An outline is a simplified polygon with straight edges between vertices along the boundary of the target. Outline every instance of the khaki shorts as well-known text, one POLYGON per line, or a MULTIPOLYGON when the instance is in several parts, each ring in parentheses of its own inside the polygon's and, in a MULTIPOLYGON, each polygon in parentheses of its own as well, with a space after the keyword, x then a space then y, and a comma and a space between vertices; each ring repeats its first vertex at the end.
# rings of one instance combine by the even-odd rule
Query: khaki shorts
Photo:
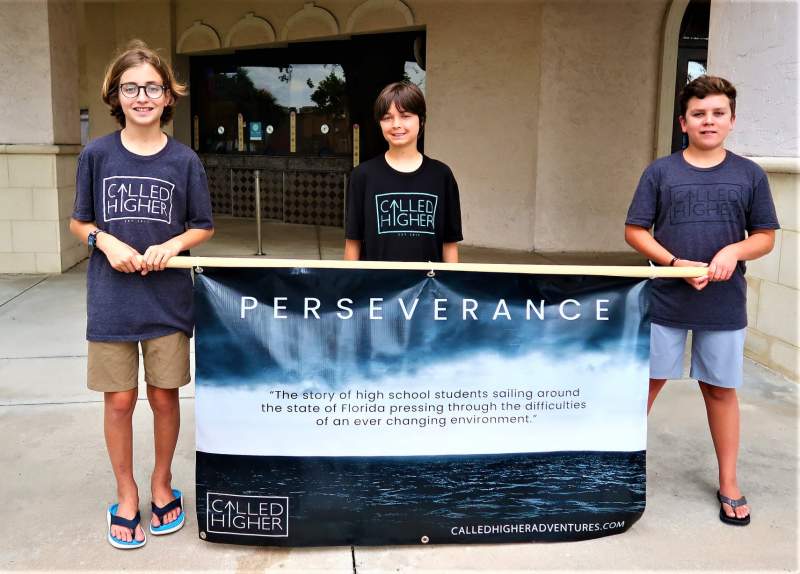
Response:
MULTIPOLYGON (((127 391, 138 387, 139 353, 139 342, 102 342, 88 341, 88 368, 87 385, 89 389, 104 392, 114 392, 127 391)), ((189 348, 189 339, 185 333, 177 332, 166 336, 140 341, 144 360, 145 382, 149 385, 164 389, 175 389, 190 383, 189 348)))

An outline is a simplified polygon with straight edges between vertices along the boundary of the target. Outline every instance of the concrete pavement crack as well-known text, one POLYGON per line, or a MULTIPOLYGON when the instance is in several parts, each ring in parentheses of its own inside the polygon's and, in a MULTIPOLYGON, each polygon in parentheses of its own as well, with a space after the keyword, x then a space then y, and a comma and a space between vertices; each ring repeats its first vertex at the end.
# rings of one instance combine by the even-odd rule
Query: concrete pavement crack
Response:
POLYGON ((15 300, 28 291, 32 289, 40 284, 50 278, 50 276, 45 276, 40 280, 26 288, 21 291, 14 296, 4 302, 0 303, 0 308, 11 302, 15 300))
MULTIPOLYGON (((103 398, 98 400, 85 400, 63 401, 37 402, 28 402, 10 403, 4 404, 0 403, 0 408, 32 406, 57 406, 70 405, 83 404, 104 403, 103 398)), ((179 401, 188 400, 194 400, 195 396, 188 396, 184 397, 179 397, 179 401)), ((137 397, 137 402, 147 401, 147 397, 137 397)))

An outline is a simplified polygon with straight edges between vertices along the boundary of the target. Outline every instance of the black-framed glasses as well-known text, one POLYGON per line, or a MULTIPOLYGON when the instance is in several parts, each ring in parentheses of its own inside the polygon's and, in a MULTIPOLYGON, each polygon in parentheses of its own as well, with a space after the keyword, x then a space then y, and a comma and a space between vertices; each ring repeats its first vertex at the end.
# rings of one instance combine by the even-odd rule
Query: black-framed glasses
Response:
POLYGON ((132 82, 120 84, 119 91, 122 95, 128 98, 135 98, 139 96, 141 90, 143 89, 147 97, 151 99, 158 99, 163 95, 167 88, 163 85, 153 84, 139 85, 132 82))

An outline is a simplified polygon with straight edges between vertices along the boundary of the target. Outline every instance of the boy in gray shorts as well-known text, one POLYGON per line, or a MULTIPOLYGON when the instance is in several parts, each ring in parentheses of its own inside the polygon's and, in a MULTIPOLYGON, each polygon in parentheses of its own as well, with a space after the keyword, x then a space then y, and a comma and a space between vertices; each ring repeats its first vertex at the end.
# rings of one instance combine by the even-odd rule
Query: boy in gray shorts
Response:
POLYGON ((750 523, 750 509, 738 486, 736 473, 739 439, 739 408, 736 390, 741 384, 746 323, 746 300, 745 263, 771 252, 778 223, 766 175, 758 165, 725 149, 724 143, 735 122, 736 90, 726 79, 703 75, 686 85, 680 96, 680 124, 689 141, 687 149, 656 160, 643 173, 628 212, 625 230, 626 242, 655 263, 664 266, 708 266, 707 276, 680 280, 654 279, 651 294, 651 358, 648 412, 667 379, 681 378, 684 346, 689 329, 693 332, 690 377, 699 380, 719 467, 719 517, 724 523, 744 526, 750 523))

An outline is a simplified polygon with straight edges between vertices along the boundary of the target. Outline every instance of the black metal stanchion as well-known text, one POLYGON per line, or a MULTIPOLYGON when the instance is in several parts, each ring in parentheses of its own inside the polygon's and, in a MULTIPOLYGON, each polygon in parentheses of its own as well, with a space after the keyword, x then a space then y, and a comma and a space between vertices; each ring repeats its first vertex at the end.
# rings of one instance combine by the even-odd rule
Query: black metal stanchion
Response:
POLYGON ((255 201, 256 219, 257 241, 257 251, 255 255, 261 256, 265 255, 263 251, 262 244, 261 207, 260 175, 260 170, 256 169, 254 172, 255 186, 255 201))

